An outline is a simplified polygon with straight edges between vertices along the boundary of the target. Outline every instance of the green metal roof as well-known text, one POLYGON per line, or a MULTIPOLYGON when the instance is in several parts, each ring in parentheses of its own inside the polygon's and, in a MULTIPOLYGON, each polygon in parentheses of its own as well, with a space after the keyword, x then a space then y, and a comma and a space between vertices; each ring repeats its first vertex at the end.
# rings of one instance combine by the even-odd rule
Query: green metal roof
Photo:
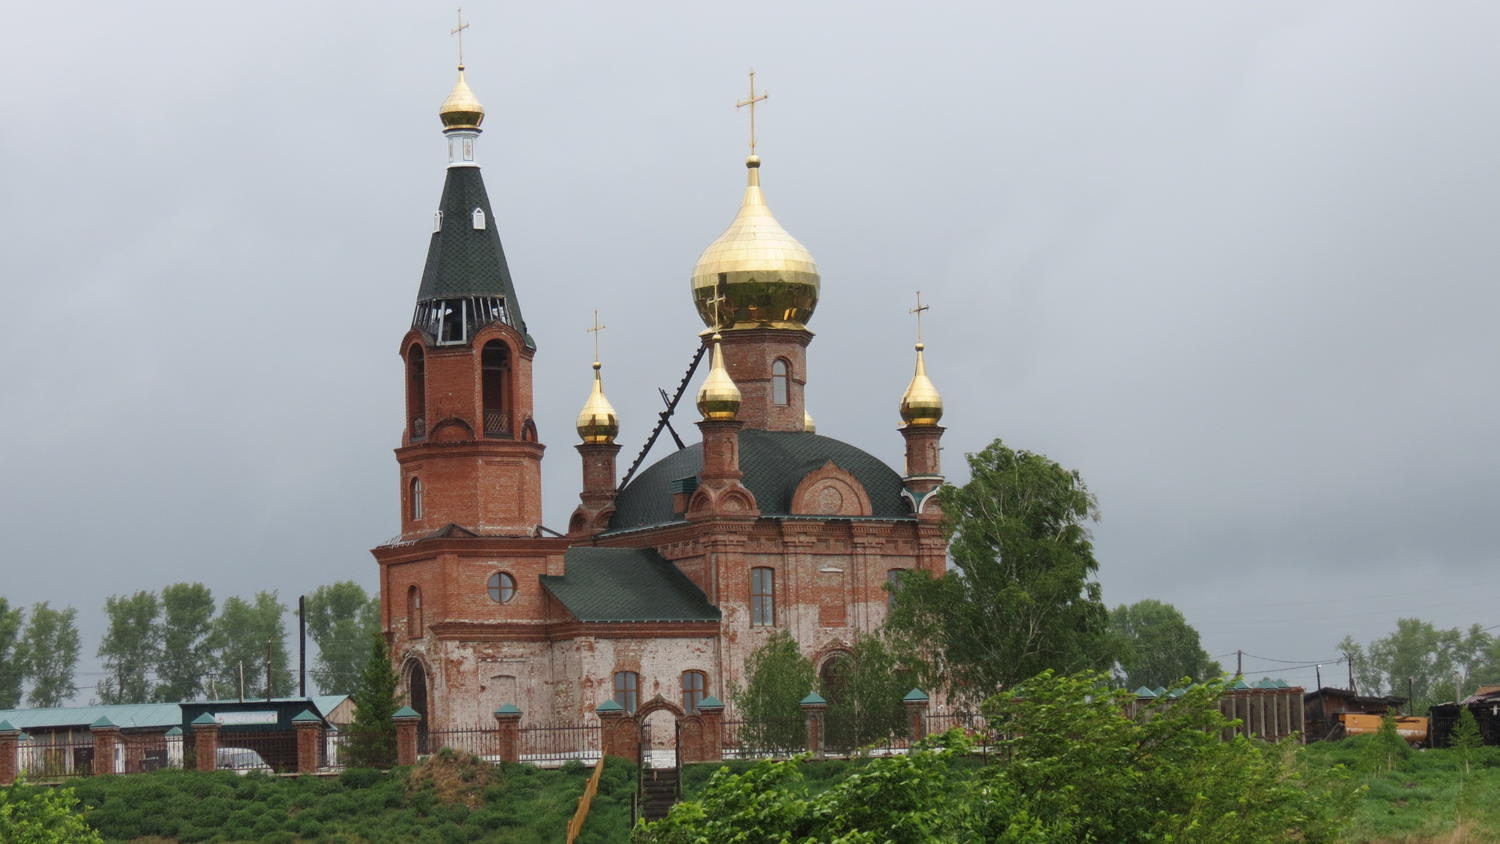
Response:
POLYGON ((719 699, 712 695, 709 695, 701 700, 698 704, 699 710, 708 709, 720 709, 724 708, 724 704, 719 699))
POLYGON ((291 719, 293 723, 312 722, 322 722, 322 718, 310 710, 305 709, 291 719))
POLYGON ((541 584, 581 622, 673 622, 720 621, 720 613, 689 578, 653 550, 588 547, 569 548, 565 555, 565 574, 560 576, 540 575, 541 584))
POLYGON ((800 701, 800 705, 804 706, 826 704, 827 702, 824 698, 815 691, 811 692, 800 701))
POLYGON ((527 334, 499 234, 499 226, 491 208, 479 167, 453 167, 448 169, 439 206, 442 216, 441 226, 432 233, 417 302, 474 297, 503 297, 513 327, 523 335, 527 334), (483 209, 486 227, 474 229, 471 215, 476 208, 483 209))
POLYGON ((919 688, 914 688, 903 697, 903 702, 912 702, 929 701, 929 696, 919 688))
MULTIPOLYGON (((901 495, 903 485, 899 474, 874 456, 854 446, 828 437, 804 432, 780 432, 746 429, 739 434, 739 461, 744 484, 755 497, 762 516, 789 516, 792 496, 804 476, 830 462, 853 475, 866 489, 874 518, 908 520, 914 518, 901 495)), ((675 482, 698 475, 703 465, 701 442, 675 452, 640 472, 617 496, 610 528, 611 532, 680 521, 671 508, 675 482)))
POLYGON ((392 718, 421 718, 421 714, 413 708, 409 706, 403 706, 393 714, 392 718))
POLYGON ((8 721, 18 729, 27 730, 76 728, 83 729, 103 718, 124 729, 167 727, 181 723, 181 712, 177 703, 152 703, 32 709, 0 710, 0 720, 8 721))
POLYGON ((512 703, 506 703, 497 709, 494 714, 497 715, 520 715, 521 711, 517 706, 512 703))
POLYGON ((622 706, 613 700, 609 699, 600 704, 595 711, 600 713, 624 711, 622 706))
POLYGON ((1135 697, 1143 699, 1156 698, 1158 695, 1148 687, 1142 686, 1135 691, 1135 697))

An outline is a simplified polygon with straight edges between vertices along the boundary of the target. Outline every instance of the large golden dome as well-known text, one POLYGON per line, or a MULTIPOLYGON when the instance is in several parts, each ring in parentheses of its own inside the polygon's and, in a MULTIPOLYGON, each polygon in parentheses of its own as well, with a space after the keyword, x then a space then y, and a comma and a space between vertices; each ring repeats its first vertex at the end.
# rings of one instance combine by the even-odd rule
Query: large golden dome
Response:
POLYGON ((465 129, 478 130, 484 118, 484 108, 467 84, 464 77, 464 68, 461 64, 458 69, 458 78, 450 93, 440 107, 439 115, 445 129, 465 129))
POLYGON ((802 329, 818 304, 820 274, 811 253, 779 224, 764 201, 759 179, 760 159, 755 154, 747 158, 748 182, 740 210, 726 231, 703 251, 692 274, 692 289, 695 306, 707 326, 717 329, 777 328, 802 329), (720 294, 726 300, 719 304, 717 325, 711 299, 720 294))

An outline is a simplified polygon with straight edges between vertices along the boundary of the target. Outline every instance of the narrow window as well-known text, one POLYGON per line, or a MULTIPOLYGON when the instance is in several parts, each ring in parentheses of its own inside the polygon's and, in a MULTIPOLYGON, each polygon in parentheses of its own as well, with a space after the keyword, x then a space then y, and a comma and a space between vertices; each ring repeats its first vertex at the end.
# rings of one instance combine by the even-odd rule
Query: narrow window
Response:
POLYGON ((888 570, 886 579, 887 585, 887 607, 888 611, 893 607, 897 592, 900 587, 900 580, 903 573, 907 569, 899 568, 888 570))
POLYGON ((704 699, 706 690, 706 674, 700 671, 690 670, 682 673, 681 677, 682 705, 685 712, 689 714, 696 714, 700 703, 704 699))
POLYGON ((484 345, 481 357, 482 379, 482 395, 484 414, 484 436, 492 438, 514 438, 507 397, 511 385, 510 360, 509 348, 503 341, 493 340, 484 345))
POLYGON ((434 213, 433 232, 436 233, 441 231, 443 218, 443 212, 439 210, 434 213))
POLYGON ((420 346, 413 345, 408 354, 407 368, 408 372, 408 384, 407 391, 408 403, 409 435, 412 440, 420 440, 425 438, 425 354, 420 346))
POLYGON ((772 398, 775 405, 784 406, 789 404, 789 364, 783 359, 778 359, 773 363, 772 382, 772 398))
POLYGON ((466 161, 474 161, 474 140, 471 138, 465 138, 463 142, 463 159, 466 161))
POLYGON ((475 230, 484 230, 486 227, 486 220, 485 213, 482 208, 476 207, 472 213, 472 225, 475 230))
POLYGON ((422 483, 419 478, 413 477, 410 482, 409 499, 410 518, 414 521, 419 520, 423 517, 423 492, 422 483))
POLYGON ((497 603, 508 603, 514 596, 516 592, 516 583, 513 577, 507 572, 497 572, 490 575, 487 585, 488 598, 497 603))
POLYGON ((414 585, 408 589, 408 637, 413 638, 420 638, 423 634, 423 619, 421 590, 418 586, 414 585))
POLYGON ((751 570, 751 626, 775 626, 774 580, 774 570, 766 567, 758 567, 751 570))
POLYGON ((620 705, 629 714, 634 714, 638 704, 638 696, 639 678, 635 672, 621 671, 614 674, 613 678, 614 702, 620 705))

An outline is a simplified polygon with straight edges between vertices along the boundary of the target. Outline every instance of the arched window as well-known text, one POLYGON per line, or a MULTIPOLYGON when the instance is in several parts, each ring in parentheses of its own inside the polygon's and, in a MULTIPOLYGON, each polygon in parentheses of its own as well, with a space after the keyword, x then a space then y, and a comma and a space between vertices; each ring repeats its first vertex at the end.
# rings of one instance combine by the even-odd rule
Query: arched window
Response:
POLYGON ((413 345, 408 354, 407 365, 408 382, 407 391, 408 405, 409 435, 412 440, 423 440, 426 435, 425 412, 425 354, 420 346, 413 345))
POLYGON ((772 400, 775 405, 784 406, 789 404, 789 365, 785 359, 778 359, 773 363, 772 374, 772 400))
POLYGON ((819 669, 819 679, 823 694, 830 703, 842 702, 847 677, 845 662, 847 657, 841 653, 836 653, 828 658, 819 669))
POLYGON ((489 576, 487 584, 487 592, 490 599, 497 603, 508 603, 514 596, 516 592, 516 582, 512 575, 506 572, 496 572, 489 576))
POLYGON ((510 349, 503 341, 493 340, 485 344, 481 355, 482 377, 482 395, 484 414, 484 433, 487 438, 514 438, 512 421, 510 417, 508 395, 510 388, 510 349))
POLYGON ((472 225, 475 230, 482 230, 486 228, 486 220, 485 213, 482 208, 476 207, 472 213, 472 225))
POLYGON ((751 626, 775 626, 774 570, 767 567, 756 567, 751 570, 751 626))
POLYGON ((420 638, 423 634, 423 621, 422 598, 420 587, 413 585, 408 588, 407 600, 408 620, 408 637, 413 638, 420 638))
POLYGON ((410 519, 413 521, 419 520, 423 518, 423 485, 419 478, 413 477, 410 482, 409 487, 409 507, 410 519))
POLYGON ((898 568, 888 570, 886 579, 887 585, 887 607, 888 611, 892 608, 896 597, 897 591, 900 587, 901 576, 908 569, 898 568))
POLYGON ((639 678, 635 672, 627 671, 620 671, 613 674, 613 701, 623 707, 628 714, 634 714, 638 706, 639 678))
POLYGON ((697 714, 699 705, 706 695, 706 674, 700 671, 691 670, 681 673, 682 708, 689 714, 697 714))

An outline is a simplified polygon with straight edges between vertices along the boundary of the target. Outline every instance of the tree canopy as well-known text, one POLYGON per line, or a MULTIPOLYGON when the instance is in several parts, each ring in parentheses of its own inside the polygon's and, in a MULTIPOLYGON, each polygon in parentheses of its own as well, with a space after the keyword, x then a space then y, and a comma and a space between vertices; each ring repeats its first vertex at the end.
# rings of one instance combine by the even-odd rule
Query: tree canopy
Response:
POLYGON ((287 608, 280 603, 275 592, 257 592, 252 603, 236 596, 225 599, 213 626, 209 639, 216 663, 215 668, 221 693, 236 686, 241 669, 244 673, 246 695, 250 697, 277 697, 289 694, 293 687, 286 645, 285 617, 287 608), (268 689, 266 665, 269 645, 271 685, 268 689))
POLYGON ((1424 711, 1432 704, 1457 699, 1480 683, 1500 681, 1500 640, 1476 624, 1466 630, 1437 628, 1429 622, 1414 618, 1401 618, 1390 634, 1362 646, 1349 637, 1340 642, 1340 649, 1351 657, 1358 687, 1363 694, 1411 696, 1410 706, 1416 711, 1424 711), (1455 688, 1455 675, 1464 688, 1455 688))
POLYGON ((0 709, 13 709, 20 703, 25 673, 20 645, 20 634, 23 622, 23 611, 19 607, 12 609, 4 597, 0 595, 0 709))
POLYGON ((1049 668, 1064 671, 1106 667, 1114 662, 1107 629, 1107 614, 1095 576, 1098 566, 1085 523, 1096 517, 1096 501, 1078 474, 1039 454, 1012 449, 997 439, 981 452, 967 456, 972 479, 961 487, 943 486, 937 499, 943 511, 953 570, 939 578, 913 571, 902 576, 887 626, 927 661, 924 681, 929 685, 943 684, 953 697, 974 703, 1049 668))
POLYGON ((211 591, 201 583, 176 583, 163 588, 161 595, 163 618, 160 652, 156 672, 158 683, 154 691, 154 698, 159 701, 175 701, 190 700, 206 696, 205 679, 211 670, 212 662, 209 643, 215 604, 211 591))
POLYGON ((398 694, 399 679, 391 663, 389 649, 383 636, 376 630, 366 638, 367 655, 359 680, 352 693, 355 710, 354 720, 349 726, 349 765, 364 767, 389 767, 396 762, 396 727, 393 719, 400 702, 398 694))
POLYGON ((1174 687, 1185 677, 1195 681, 1207 680, 1223 673, 1221 668, 1201 647, 1199 634, 1173 605, 1152 599, 1146 599, 1130 605, 1120 605, 1110 613, 1109 624, 1117 652, 1116 678, 1128 688, 1174 687))
POLYGON ((60 707, 77 693, 75 674, 81 648, 80 638, 76 624, 76 610, 70 607, 60 610, 52 609, 46 601, 33 605, 21 645, 23 656, 23 670, 31 684, 27 700, 34 707, 60 707))
POLYGON ((790 634, 785 629, 778 629, 771 634, 763 644, 749 655, 745 663, 746 686, 731 693, 733 700, 744 722, 744 732, 740 739, 750 746, 761 748, 805 748, 806 733, 799 702, 814 689, 814 669, 790 634))
POLYGON ((139 591, 129 596, 109 596, 104 604, 108 625, 97 652, 102 661, 106 673, 97 686, 100 702, 107 705, 144 702, 152 698, 152 673, 159 659, 161 628, 159 620, 161 605, 153 592, 139 591))
POLYGON ((379 630, 379 598, 367 595, 363 588, 352 581, 341 581, 320 587, 306 599, 307 629, 319 651, 313 674, 317 687, 325 693, 349 693, 359 680, 371 633, 379 630))

